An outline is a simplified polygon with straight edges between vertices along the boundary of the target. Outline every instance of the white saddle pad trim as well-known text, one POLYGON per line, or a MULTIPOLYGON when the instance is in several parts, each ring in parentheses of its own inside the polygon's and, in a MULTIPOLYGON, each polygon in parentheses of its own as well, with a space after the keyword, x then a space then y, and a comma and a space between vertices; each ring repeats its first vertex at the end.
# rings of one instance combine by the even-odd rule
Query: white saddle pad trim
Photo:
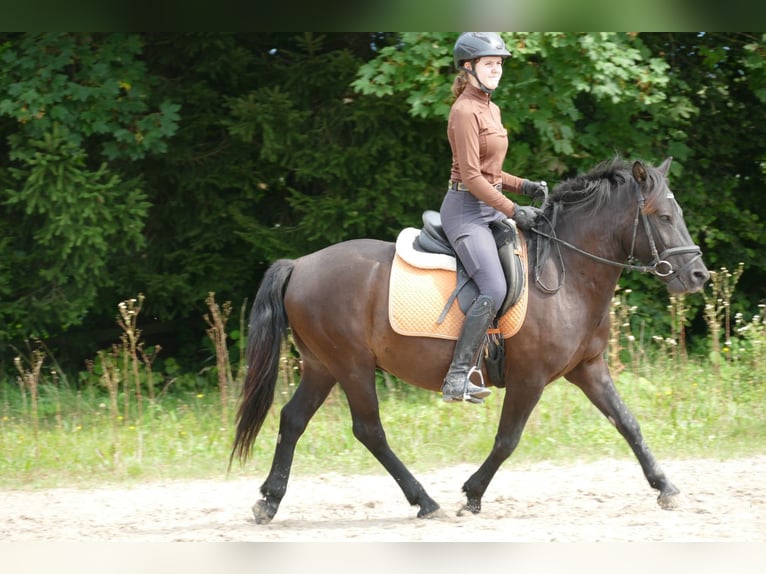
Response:
POLYGON ((456 272, 457 266, 455 257, 444 254, 436 253, 427 253, 415 250, 413 244, 420 232, 420 229, 409 227, 403 229, 399 234, 396 241, 396 253, 405 261, 414 267, 428 269, 443 269, 456 272))

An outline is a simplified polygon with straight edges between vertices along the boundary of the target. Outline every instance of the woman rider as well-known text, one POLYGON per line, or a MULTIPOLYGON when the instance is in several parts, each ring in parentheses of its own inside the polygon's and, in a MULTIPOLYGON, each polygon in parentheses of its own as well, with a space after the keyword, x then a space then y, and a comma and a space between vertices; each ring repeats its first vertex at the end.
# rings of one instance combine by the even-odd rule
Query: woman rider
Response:
POLYGON ((452 88, 455 99, 450 111, 447 130, 452 153, 451 175, 448 189, 440 208, 442 224, 446 234, 469 275, 477 285, 479 294, 468 311, 454 351, 454 355, 442 387, 443 399, 449 402, 467 400, 478 404, 492 392, 488 389, 472 383, 469 378, 475 357, 485 338, 486 333, 505 297, 507 286, 490 225, 493 221, 512 218, 522 230, 533 226, 540 212, 539 208, 518 205, 504 195, 503 190, 535 197, 543 192, 543 183, 530 181, 501 171, 508 146, 507 133, 501 121, 500 109, 490 98, 501 78, 503 60, 510 54, 499 34, 491 32, 468 32, 460 35, 454 47, 454 62, 459 71, 452 88))

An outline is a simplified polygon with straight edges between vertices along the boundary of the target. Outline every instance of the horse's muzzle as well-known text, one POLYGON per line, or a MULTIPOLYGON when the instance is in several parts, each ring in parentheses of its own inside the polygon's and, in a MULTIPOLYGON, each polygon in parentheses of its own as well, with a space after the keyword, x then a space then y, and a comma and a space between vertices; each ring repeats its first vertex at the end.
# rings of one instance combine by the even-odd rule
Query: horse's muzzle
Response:
POLYGON ((661 255, 660 260, 654 264, 654 273, 665 281, 668 289, 671 294, 693 293, 702 290, 705 284, 710 278, 710 274, 702 260, 702 253, 697 245, 692 248, 679 248, 668 250, 661 255), (694 253, 694 256, 679 268, 674 268, 665 257, 672 255, 679 255, 683 253, 694 253))

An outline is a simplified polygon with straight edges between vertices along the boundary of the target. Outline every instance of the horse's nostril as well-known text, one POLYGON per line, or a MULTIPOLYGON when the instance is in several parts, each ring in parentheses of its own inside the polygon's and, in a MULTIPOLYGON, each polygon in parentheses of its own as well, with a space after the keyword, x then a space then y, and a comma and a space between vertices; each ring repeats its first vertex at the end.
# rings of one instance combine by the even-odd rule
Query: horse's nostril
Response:
POLYGON ((710 273, 706 270, 702 271, 697 271, 694 273, 695 279, 696 279, 701 283, 706 283, 710 278, 710 273))

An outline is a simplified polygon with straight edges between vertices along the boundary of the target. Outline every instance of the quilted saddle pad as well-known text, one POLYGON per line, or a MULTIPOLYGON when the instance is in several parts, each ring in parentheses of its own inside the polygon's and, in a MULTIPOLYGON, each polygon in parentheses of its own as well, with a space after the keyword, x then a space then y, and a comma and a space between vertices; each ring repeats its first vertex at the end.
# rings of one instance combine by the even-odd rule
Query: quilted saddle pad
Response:
MULTIPOLYGON (((456 298, 443 322, 437 325, 437 321, 456 286, 456 271, 444 269, 425 269, 413 266, 396 254, 392 264, 389 297, 389 320, 393 330, 401 335, 439 338, 457 340, 465 317, 456 298)), ((515 305, 508 310, 498 321, 498 327, 503 337, 508 338, 516 334, 523 323, 526 313, 528 297, 528 287, 526 281, 522 293, 515 305)), ((527 277, 527 261, 526 242, 522 241, 522 252, 521 257, 524 269, 524 276, 527 277)))

